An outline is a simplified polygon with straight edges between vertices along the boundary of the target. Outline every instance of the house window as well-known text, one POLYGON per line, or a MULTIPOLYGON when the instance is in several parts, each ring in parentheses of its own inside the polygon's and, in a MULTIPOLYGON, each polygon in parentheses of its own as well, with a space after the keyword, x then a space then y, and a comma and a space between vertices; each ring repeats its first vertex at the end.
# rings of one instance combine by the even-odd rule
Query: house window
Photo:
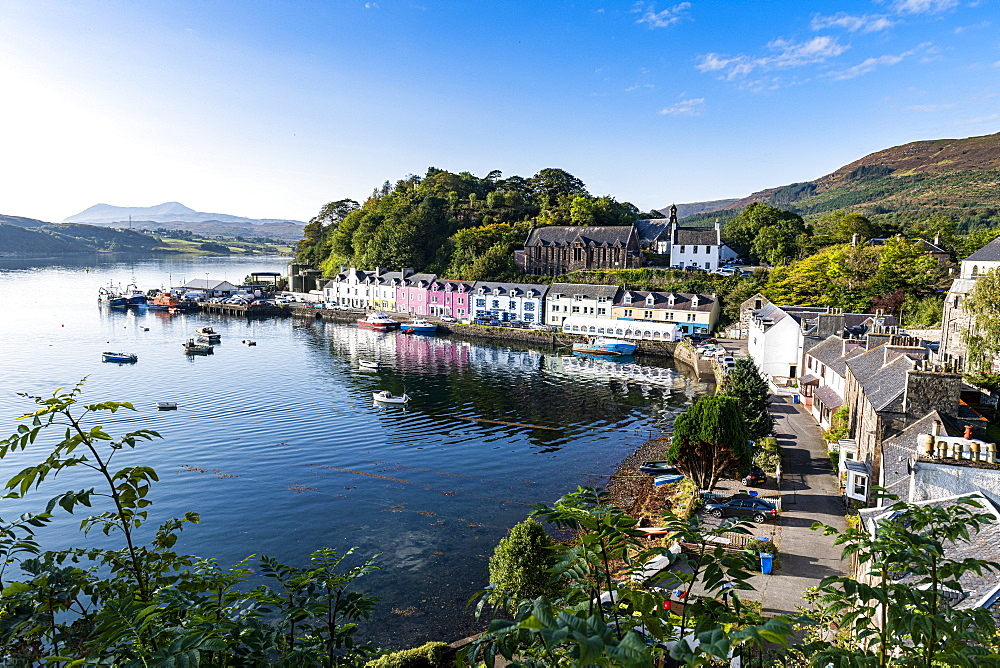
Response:
POLYGON ((486 307, 486 300, 484 299, 477 299, 475 303, 476 308, 477 307, 484 308, 486 307))
POLYGON ((624 312, 624 316, 627 317, 632 317, 633 313, 633 310, 631 309, 626 309, 624 312))
POLYGON ((859 497, 866 497, 867 489, 867 476, 863 475, 856 475, 852 477, 854 482, 852 491, 854 496, 859 497))
POLYGON ((498 309, 500 308, 500 304, 499 300, 495 299, 493 300, 492 301, 492 308, 494 309, 498 309))
POLYGON ((706 254, 710 254, 711 253, 710 246, 706 245, 705 248, 705 252, 706 254))
POLYGON ((683 244, 679 249, 679 253, 684 253, 686 248, 683 244))
POLYGON ((524 310, 527 311, 533 311, 535 307, 535 306, 534 302, 529 302, 524 303, 524 310))
POLYGON ((517 307, 516 302, 512 300, 509 303, 509 309, 511 310, 515 310, 517 307))
POLYGON ((649 319, 653 318, 653 311, 649 310, 645 310, 647 311, 643 311, 643 317, 649 319))
POLYGON ((696 319, 696 314, 692 313, 688 313, 690 314, 687 314, 687 321, 690 322, 694 322, 696 319))
POLYGON ((755 304, 754 309, 759 311, 762 307, 762 300, 758 299, 759 300, 755 300, 755 304))
POLYGON ((692 252, 693 254, 697 254, 698 252, 698 246, 692 246, 692 252))
POLYGON ((574 301, 579 301, 583 299, 583 295, 575 294, 573 297, 574 301))
POLYGON ((572 308, 572 312, 575 313, 579 313, 579 307, 577 306, 573 306, 572 308))
POLYGON ((534 320, 534 314, 530 313, 525 313, 523 317, 524 321, 526 322, 530 322, 534 320))
POLYGON ((462 308, 456 310, 459 316, 463 316, 465 313, 464 309, 460 309, 462 308))
POLYGON ((597 310, 597 314, 600 315, 605 315, 606 313, 606 309, 604 308, 598 308, 597 310))

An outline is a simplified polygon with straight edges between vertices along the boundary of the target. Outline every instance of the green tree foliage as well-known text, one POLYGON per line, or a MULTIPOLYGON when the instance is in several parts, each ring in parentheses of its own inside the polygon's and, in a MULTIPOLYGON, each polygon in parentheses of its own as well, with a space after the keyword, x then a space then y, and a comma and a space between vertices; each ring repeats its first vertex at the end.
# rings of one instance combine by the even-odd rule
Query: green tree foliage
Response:
POLYGON ((361 207, 348 200, 330 203, 306 227, 304 240, 299 244, 297 260, 322 268, 325 274, 336 274, 340 265, 349 264, 360 267, 409 267, 437 273, 448 278, 471 280, 513 278, 517 272, 511 253, 523 244, 532 225, 633 225, 640 212, 629 203, 620 203, 611 197, 592 197, 580 180, 563 170, 548 168, 527 179, 515 175, 504 179, 497 169, 481 179, 465 171, 457 174, 430 167, 424 177, 410 176, 376 190, 361 207))
POLYGON ((798 656, 810 666, 924 666, 975 666, 998 665, 1000 640, 995 621, 985 607, 954 605, 954 596, 963 592, 964 577, 995 578, 1000 565, 972 557, 954 558, 947 551, 957 543, 969 541, 980 529, 997 520, 975 500, 968 497, 949 504, 892 504, 874 535, 861 526, 839 534, 834 528, 817 524, 812 527, 837 536, 835 543, 843 546, 843 559, 854 561, 869 577, 858 579, 842 576, 824 578, 815 596, 814 618, 841 629, 829 642, 830 634, 812 633, 813 641, 801 647, 798 656))
POLYGON ((799 256, 799 236, 807 232, 804 221, 799 215, 773 207, 761 202, 755 202, 744 209, 742 213, 726 222, 722 231, 723 240, 742 256, 747 256, 776 266, 799 256))
POLYGON ((925 297, 943 288, 947 280, 947 268, 940 266, 934 258, 924 253, 919 246, 897 236, 881 245, 844 245, 832 246, 797 262, 773 268, 763 292, 773 302, 785 305, 820 306, 838 307, 850 312, 868 312, 874 298, 900 290, 903 297, 925 297))
POLYGON ((932 328, 940 325, 943 317, 943 300, 934 294, 923 297, 916 297, 912 295, 907 295, 903 303, 902 312, 903 318, 901 322, 904 327, 923 328, 932 328))
POLYGON ((428 642, 419 647, 391 652, 365 664, 365 668, 447 668, 453 664, 446 660, 448 646, 441 642, 428 642))
POLYGON ((774 420, 769 411, 770 390, 761 375, 752 357, 748 356, 736 360, 735 365, 721 384, 718 394, 733 397, 738 400, 750 438, 755 440, 771 434, 774 427, 774 420))
MULTIPOLYGON (((741 593, 753 588, 746 582, 756 561, 750 553, 728 553, 716 542, 723 532, 750 533, 745 524, 728 524, 710 530, 668 513, 660 525, 672 536, 690 548, 677 556, 665 547, 648 548, 639 540, 645 534, 636 529, 638 521, 608 503, 606 497, 594 488, 579 488, 550 507, 537 505, 531 514, 577 536, 572 544, 558 546, 559 561, 553 571, 558 589, 552 595, 519 600, 510 619, 495 619, 462 658, 466 665, 494 665, 494 658, 502 656, 516 666, 553 667, 615 666, 645 668, 669 656, 687 666, 708 665, 769 642, 784 644, 792 631, 788 619, 780 616, 765 621, 742 602, 741 593), (686 602, 682 614, 663 611, 663 590, 680 589, 686 602), (646 564, 654 557, 666 563, 677 562, 678 568, 652 576, 644 572, 646 564)), ((479 610, 490 594, 484 591, 479 610)))
POLYGON ((63 492, 50 499, 43 510, 0 525, 0 664, 21 666, 48 663, 130 666, 148 665, 179 666, 355 665, 375 652, 373 648, 354 641, 358 622, 370 618, 376 601, 371 595, 353 590, 354 582, 375 567, 371 559, 346 570, 342 563, 354 550, 341 554, 329 549, 315 551, 306 567, 289 566, 263 556, 259 573, 269 582, 249 591, 244 583, 254 572, 242 563, 226 571, 212 561, 172 550, 184 526, 200 521, 196 512, 164 521, 154 532, 145 527, 157 471, 141 464, 112 468, 114 457, 160 436, 144 428, 115 438, 101 427, 89 425, 94 415, 134 410, 127 402, 80 403, 81 383, 68 392, 58 390, 49 397, 23 395, 38 405, 14 434, 0 442, 0 459, 23 457, 47 447, 48 452, 6 481, 4 499, 19 499, 70 470, 78 481, 88 470, 96 482, 93 487, 63 492), (57 551, 42 551, 34 533, 56 520, 59 509, 71 513, 81 510, 92 513, 81 521, 80 546, 57 551), (52 445, 49 432, 64 435, 52 445), (93 540, 94 529, 108 538, 93 540), (152 535, 147 545, 138 537, 152 535), (16 567, 20 572, 12 576, 6 571, 16 567))
POLYGON ((814 225, 814 232, 817 237, 824 238, 835 244, 851 242, 854 235, 858 235, 860 241, 864 242, 871 238, 877 236, 877 228, 871 221, 860 213, 839 210, 827 214, 819 218, 814 225))
POLYGON ((978 383, 988 387, 1000 387, 1000 374, 997 370, 995 362, 1000 354, 1000 271, 993 269, 984 275, 979 277, 962 305, 963 310, 972 316, 972 324, 963 334, 968 353, 965 371, 978 383))
POLYGON ((489 560, 490 583, 492 588, 490 603, 503 608, 508 600, 532 599, 552 593, 549 570, 556 562, 553 542, 540 523, 530 517, 512 528, 498 544, 489 560))
POLYGON ((698 489, 711 490, 722 475, 729 472, 740 476, 748 470, 750 462, 749 434, 739 400, 731 395, 700 398, 675 420, 672 441, 665 458, 678 467, 681 472, 692 480, 698 489))

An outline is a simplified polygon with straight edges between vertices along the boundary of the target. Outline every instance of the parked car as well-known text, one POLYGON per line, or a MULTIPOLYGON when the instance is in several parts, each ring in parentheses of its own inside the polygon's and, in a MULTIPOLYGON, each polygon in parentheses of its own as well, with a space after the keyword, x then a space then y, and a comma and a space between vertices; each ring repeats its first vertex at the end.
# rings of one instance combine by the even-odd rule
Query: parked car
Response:
POLYGON ((529 325, 530 329, 542 331, 553 331, 553 327, 540 323, 533 323, 529 325))
POLYGON ((692 333, 686 337, 690 342, 695 343, 700 343, 704 342, 708 338, 708 334, 698 333, 692 333))
POLYGON ((750 470, 746 476, 742 479, 742 483, 746 486, 759 486, 765 484, 768 476, 766 474, 761 468, 754 466, 750 470))
POLYGON ((496 319, 492 319, 488 321, 488 325, 498 327, 503 326, 506 324, 500 320, 496 319))
POLYGON ((733 368, 735 365, 735 360, 733 356, 725 355, 721 358, 720 363, 721 365, 726 367, 733 368))
POLYGON ((440 317, 440 321, 452 323, 459 321, 455 317, 447 315, 445 315, 440 317))
POLYGON ((744 495, 736 495, 726 501, 706 504, 705 508, 711 515, 718 518, 727 517, 749 517, 758 524, 777 517, 777 509, 774 504, 752 496, 744 495))

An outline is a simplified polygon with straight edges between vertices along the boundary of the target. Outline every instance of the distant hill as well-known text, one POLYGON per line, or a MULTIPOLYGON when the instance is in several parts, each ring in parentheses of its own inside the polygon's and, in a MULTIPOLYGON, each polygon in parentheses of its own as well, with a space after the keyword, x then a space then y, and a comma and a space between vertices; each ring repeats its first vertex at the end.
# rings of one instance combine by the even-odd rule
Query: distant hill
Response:
MULTIPOLYGON (((726 208, 739 200, 735 198, 730 199, 725 199, 701 202, 676 204, 678 219, 702 213, 717 211, 726 208)), ((659 210, 664 216, 669 216, 669 206, 659 210)))
MULTIPOLYGON (((872 153, 815 180, 766 189, 732 202, 718 209, 718 217, 730 217, 751 203, 759 201, 797 212, 807 218, 814 218, 828 212, 842 209, 856 211, 873 219, 901 223, 941 215, 956 221, 962 231, 985 227, 1000 227, 1000 133, 980 137, 918 141, 872 153)), ((691 223, 709 218, 710 208, 703 208, 701 212, 691 214, 686 222, 691 223)), ((708 201, 691 206, 716 204, 708 201)))
MULTIPOLYGON (((81 241, 60 238, 52 235, 18 226, 0 222, 0 255, 55 254, 63 254, 89 252, 93 250, 81 241)), ((0 217, 1 220, 8 217, 0 217)))
POLYGON ((156 206, 146 207, 122 207, 105 204, 98 204, 65 219, 63 223, 81 223, 109 227, 128 227, 151 230, 161 228, 186 230, 202 236, 249 237, 265 237, 290 241, 301 239, 304 225, 301 221, 278 219, 254 219, 224 214, 198 212, 178 202, 168 202, 156 206))
MULTIPOLYGON (((138 231, 109 229, 104 227, 74 224, 53 224, 34 221, 32 226, 5 224, 7 220, 17 217, 0 216, 0 255, 12 256, 17 255, 86 253, 102 251, 125 252, 149 252, 161 248, 160 242, 155 238, 138 231)), ((23 223, 32 219, 16 218, 23 223)))

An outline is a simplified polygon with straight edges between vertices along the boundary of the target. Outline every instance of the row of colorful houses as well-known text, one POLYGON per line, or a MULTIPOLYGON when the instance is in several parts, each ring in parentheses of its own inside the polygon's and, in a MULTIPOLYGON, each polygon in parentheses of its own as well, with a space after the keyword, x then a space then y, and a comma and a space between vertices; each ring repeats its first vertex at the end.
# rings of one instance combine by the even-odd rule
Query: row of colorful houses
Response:
POLYGON ((372 309, 432 317, 450 316, 462 321, 484 320, 548 325, 562 329, 568 320, 586 319, 635 321, 676 325, 678 334, 707 333, 714 328, 721 308, 715 295, 623 290, 617 286, 556 283, 549 285, 483 281, 473 282, 442 279, 433 274, 415 273, 411 270, 389 271, 378 268, 369 271, 352 268, 344 269, 323 287, 326 302, 354 308, 372 309))

